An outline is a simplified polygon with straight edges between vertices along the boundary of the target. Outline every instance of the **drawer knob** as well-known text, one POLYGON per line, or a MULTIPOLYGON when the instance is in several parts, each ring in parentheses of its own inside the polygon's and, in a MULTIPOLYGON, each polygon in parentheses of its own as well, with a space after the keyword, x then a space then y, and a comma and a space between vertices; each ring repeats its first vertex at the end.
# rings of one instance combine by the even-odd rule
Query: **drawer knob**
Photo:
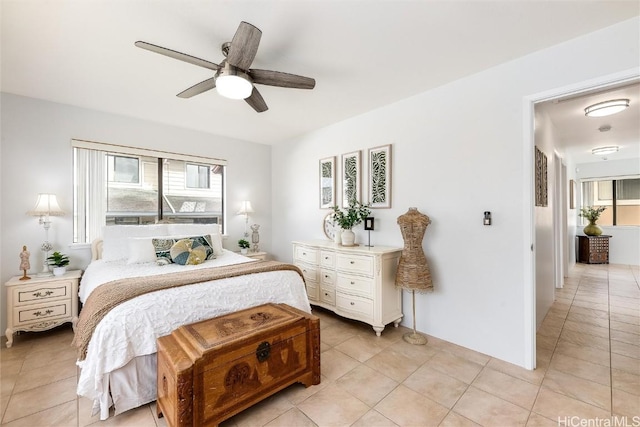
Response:
POLYGON ((325 292, 325 296, 328 296, 328 293, 325 292))
POLYGON ((355 261, 350 261, 350 264, 355 264, 355 261))
POLYGON ((354 302, 350 302, 350 305, 354 306, 356 304, 354 302))
POLYGON ((323 277, 327 278, 330 276, 326 275, 323 277))
POLYGON ((327 256, 326 255, 325 260, 328 260, 330 258, 327 256))
POLYGON ((350 284, 353 285, 356 283, 353 281, 351 281, 350 284))
POLYGON ((306 256, 306 252, 301 253, 306 256))

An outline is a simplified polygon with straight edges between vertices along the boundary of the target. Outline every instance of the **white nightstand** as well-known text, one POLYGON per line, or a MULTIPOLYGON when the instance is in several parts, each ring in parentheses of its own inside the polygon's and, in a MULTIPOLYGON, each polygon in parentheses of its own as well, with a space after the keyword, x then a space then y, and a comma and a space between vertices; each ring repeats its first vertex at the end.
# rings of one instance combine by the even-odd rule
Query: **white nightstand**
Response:
POLYGON ((13 334, 18 331, 44 331, 67 322, 72 322, 74 329, 78 320, 78 286, 82 270, 70 270, 66 274, 59 276, 38 277, 34 275, 30 280, 19 280, 21 276, 15 276, 5 283, 7 290, 7 347, 11 347, 13 342, 13 334))
POLYGON ((249 252, 246 254, 244 254, 244 256, 255 259, 260 260, 267 260, 268 258, 268 253, 263 251, 259 251, 257 252, 249 252))

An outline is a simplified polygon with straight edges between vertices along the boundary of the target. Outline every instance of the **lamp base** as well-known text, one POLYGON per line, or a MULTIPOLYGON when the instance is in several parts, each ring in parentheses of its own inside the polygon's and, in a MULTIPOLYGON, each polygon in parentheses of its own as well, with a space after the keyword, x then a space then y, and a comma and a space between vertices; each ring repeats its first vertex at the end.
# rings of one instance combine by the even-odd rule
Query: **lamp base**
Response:
POLYGON ((403 339, 407 342, 414 345, 424 345, 427 343, 427 339, 424 335, 419 334, 414 331, 415 332, 410 332, 403 335, 403 339))

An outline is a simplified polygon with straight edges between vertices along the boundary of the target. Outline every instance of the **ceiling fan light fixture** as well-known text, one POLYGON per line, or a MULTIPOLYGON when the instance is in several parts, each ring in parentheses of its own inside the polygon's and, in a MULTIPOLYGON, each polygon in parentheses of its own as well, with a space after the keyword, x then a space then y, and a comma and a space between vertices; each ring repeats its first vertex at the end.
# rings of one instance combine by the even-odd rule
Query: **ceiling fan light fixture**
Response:
POLYGON ((600 147, 592 149, 592 154, 595 155, 606 155, 614 153, 618 151, 620 147, 616 146, 607 146, 603 147, 600 147))
POLYGON ((629 99, 616 99, 602 102, 591 105, 585 108, 585 115, 591 117, 601 117, 610 115, 615 114, 624 110, 629 107, 629 99))
POLYGON ((216 76, 216 88, 219 94, 230 99, 246 99, 252 94, 253 86, 249 76, 245 73, 227 63, 222 67, 218 72, 216 76))

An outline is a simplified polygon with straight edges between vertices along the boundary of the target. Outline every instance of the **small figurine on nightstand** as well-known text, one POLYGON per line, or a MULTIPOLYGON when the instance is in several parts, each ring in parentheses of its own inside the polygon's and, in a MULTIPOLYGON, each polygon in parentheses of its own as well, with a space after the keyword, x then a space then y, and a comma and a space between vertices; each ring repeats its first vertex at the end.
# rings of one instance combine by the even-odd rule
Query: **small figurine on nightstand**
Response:
POLYGON ((259 245, 258 247, 259 239, 259 233, 258 231, 260 227, 261 226, 257 224, 253 224, 252 226, 251 224, 252 233, 251 238, 253 245, 253 252, 259 252, 259 245))
POLYGON ((23 270, 23 276, 18 280, 27 280, 31 279, 28 275, 27 277, 27 272, 30 268, 30 261, 29 263, 30 252, 28 251, 26 246, 23 246, 23 249, 19 256, 21 260, 20 265, 20 269, 23 270))

